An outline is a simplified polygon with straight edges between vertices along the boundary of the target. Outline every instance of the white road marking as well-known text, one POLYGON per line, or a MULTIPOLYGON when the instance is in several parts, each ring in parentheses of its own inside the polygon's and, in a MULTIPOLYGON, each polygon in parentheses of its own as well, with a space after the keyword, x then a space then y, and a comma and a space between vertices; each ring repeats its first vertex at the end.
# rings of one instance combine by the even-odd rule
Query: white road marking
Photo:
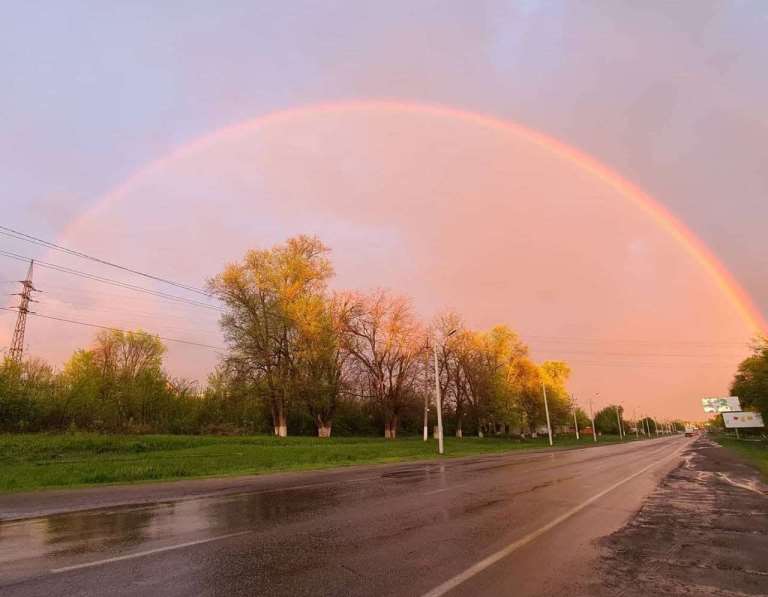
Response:
POLYGON ((466 482, 461 484, 458 484, 422 493, 422 496, 427 496, 452 490, 467 486, 466 482))
POLYGON ((150 555, 174 550, 217 541, 253 533, 255 531, 242 531, 224 535, 168 546, 106 559, 68 566, 52 569, 51 568, 50 573, 55 574, 67 572, 87 568, 94 567, 116 562, 143 557, 150 555))
POLYGON ((480 561, 464 571, 426 593, 421 597, 440 597, 509 555, 570 518, 607 494, 624 484, 632 480, 654 467, 659 466, 676 457, 689 445, 687 443, 669 456, 660 461, 654 462, 603 490, 549 522, 545 525, 480 561))

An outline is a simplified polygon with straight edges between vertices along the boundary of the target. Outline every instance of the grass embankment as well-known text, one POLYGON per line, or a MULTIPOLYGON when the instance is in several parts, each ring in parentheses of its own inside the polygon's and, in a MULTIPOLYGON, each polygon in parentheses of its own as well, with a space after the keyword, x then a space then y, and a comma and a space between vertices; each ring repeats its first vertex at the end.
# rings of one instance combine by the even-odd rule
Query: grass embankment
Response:
POLYGON ((737 453, 755 465, 762 473, 764 479, 768 480, 768 441, 763 440, 759 441, 752 441, 740 440, 722 435, 717 435, 714 439, 721 445, 737 453))
MULTIPOLYGON (((281 439, 269 436, 249 436, 239 437, 155 435, 133 436, 76 433, 72 434, 0 434, 0 492, 30 490, 46 488, 178 479, 198 477, 254 474, 307 469, 317 469, 362 464, 437 458, 435 441, 423 442, 421 438, 411 437, 389 441, 377 438, 342 438, 322 439, 307 437, 292 437, 281 439)), ((531 439, 523 441, 509 438, 465 438, 460 440, 446 437, 446 456, 453 457, 486 454, 548 447, 546 438, 531 439)), ((593 446, 592 436, 577 441, 572 437, 557 438, 556 447, 593 446)), ((617 437, 601 437, 598 445, 618 441, 617 437)))

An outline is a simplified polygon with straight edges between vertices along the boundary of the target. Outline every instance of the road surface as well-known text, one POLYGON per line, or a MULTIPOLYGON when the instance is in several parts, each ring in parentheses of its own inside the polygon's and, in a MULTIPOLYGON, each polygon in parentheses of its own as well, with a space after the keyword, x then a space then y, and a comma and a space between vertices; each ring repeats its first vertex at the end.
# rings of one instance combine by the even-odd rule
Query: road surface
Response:
MULTIPOLYGON (((596 540, 622 528, 664 476, 677 465, 690 440, 672 437, 626 444, 556 452, 522 453, 415 464, 363 467, 348 470, 249 478, 237 485, 237 492, 203 492, 186 498, 57 514, 0 523, 0 592, 4 597, 42 595, 318 595, 562 595, 589 594, 597 557, 596 540)), ((48 494, 77 508, 116 502, 120 488, 80 491, 48 494)), ((38 497, 8 496, 0 499, 0 515, 22 516, 25 510, 34 513, 37 499, 42 511, 56 510, 44 493, 38 497)), ((162 495, 184 485, 147 485, 149 495, 162 495)), ((132 487, 126 495, 135 495, 142 488, 132 487)))

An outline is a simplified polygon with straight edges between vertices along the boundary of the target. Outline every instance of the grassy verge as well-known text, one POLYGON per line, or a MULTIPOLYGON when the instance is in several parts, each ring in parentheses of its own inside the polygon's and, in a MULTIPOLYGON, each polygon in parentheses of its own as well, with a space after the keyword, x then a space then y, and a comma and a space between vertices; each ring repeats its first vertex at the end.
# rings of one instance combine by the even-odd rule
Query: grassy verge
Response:
POLYGON ((720 435, 713 437, 719 444, 741 455, 751 462, 760 469, 765 479, 768 480, 768 442, 764 440, 760 441, 745 441, 720 435))
MULTIPOLYGON (((377 438, 346 438, 320 439, 308 437, 292 437, 281 439, 268 436, 251 436, 239 437, 155 435, 129 436, 76 433, 72 434, 20 434, 0 435, 0 492, 4 492, 113 483, 126 483, 199 477, 256 474, 283 471, 337 467, 358 464, 404 461, 437 457, 435 442, 412 437, 388 441, 377 438)), ((446 454, 450 457, 468 456, 548 447, 546 439, 520 441, 515 439, 495 438, 446 438, 446 454)), ((593 446, 591 436, 577 441, 572 436, 557 439, 556 447, 593 446)), ((598 445, 619 441, 614 437, 603 437, 598 445)))

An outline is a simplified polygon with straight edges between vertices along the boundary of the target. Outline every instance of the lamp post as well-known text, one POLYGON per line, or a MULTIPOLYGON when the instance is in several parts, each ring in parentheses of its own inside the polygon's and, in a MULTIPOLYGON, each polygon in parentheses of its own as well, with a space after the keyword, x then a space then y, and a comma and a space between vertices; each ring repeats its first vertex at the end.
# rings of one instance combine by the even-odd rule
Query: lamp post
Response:
POLYGON ((623 430, 622 426, 620 413, 618 404, 615 408, 617 419, 619 435, 619 439, 622 440, 623 438, 623 430))
POLYGON ((590 398, 589 402, 590 410, 590 415, 592 426, 592 430, 593 440, 596 444, 597 440, 595 421, 594 416, 593 406, 592 403, 592 399, 590 398))
POLYGON ((577 441, 580 439, 578 423, 575 402, 575 401, 572 394, 571 397, 571 403, 574 422, 575 428, 575 433, 577 441))
MULTIPOLYGON (((442 408, 440 384, 438 357, 438 344, 436 335, 434 335, 434 361, 435 383, 436 406, 438 435, 438 452, 440 455, 444 454, 444 438, 442 416, 442 408)), ((445 335, 446 339, 455 334, 457 330, 454 329, 445 335)))
POLYGON ((636 438, 636 440, 639 440, 639 428, 636 409, 635 407, 633 410, 633 416, 635 424, 636 438))
POLYGON ((548 403, 545 383, 542 380, 542 385, 546 417, 548 436, 549 445, 552 446, 553 442, 552 432, 548 407, 548 403))
MULTIPOLYGON (((429 395, 428 391, 429 385, 428 380, 429 355, 427 351, 426 355, 425 370, 425 374, 424 409, 423 438, 424 442, 428 441, 429 406, 428 402, 429 400, 429 395)), ((428 349, 428 343, 427 346, 428 349)))

